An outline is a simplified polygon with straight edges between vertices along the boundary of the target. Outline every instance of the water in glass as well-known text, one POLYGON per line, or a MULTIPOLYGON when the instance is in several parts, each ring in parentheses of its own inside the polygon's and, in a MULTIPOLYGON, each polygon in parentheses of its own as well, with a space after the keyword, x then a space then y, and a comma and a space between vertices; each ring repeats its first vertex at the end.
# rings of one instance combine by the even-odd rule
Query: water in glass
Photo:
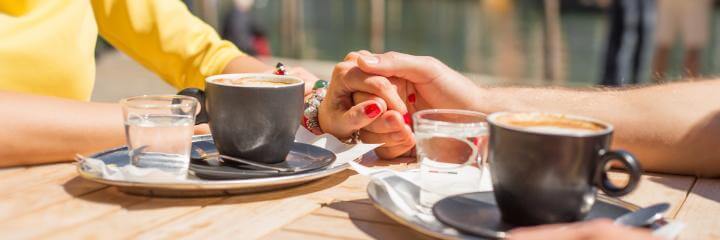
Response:
MULTIPOLYGON (((417 119, 415 126, 415 132, 417 144, 417 157, 420 164, 420 202, 422 206, 428 208, 441 199, 448 196, 463 193, 479 191, 482 177, 488 136, 487 127, 483 121, 475 124, 447 122, 454 118, 452 117, 441 121, 417 119)), ((456 113, 443 113, 434 113, 449 116, 456 113)), ((422 118, 422 114, 417 118, 422 118)))
POLYGON ((138 167, 156 168, 170 173, 180 178, 184 178, 187 174, 189 163, 189 157, 193 132, 194 120, 192 116, 183 115, 161 114, 147 114, 143 115, 129 115, 125 124, 126 136, 128 136, 129 154, 132 164, 138 167))

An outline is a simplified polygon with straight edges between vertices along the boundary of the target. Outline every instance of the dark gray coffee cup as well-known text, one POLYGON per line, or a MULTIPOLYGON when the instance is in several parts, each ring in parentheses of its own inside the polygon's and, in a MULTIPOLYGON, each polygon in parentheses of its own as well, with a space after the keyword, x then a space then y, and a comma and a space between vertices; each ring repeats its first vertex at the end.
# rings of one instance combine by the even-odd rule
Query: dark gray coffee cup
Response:
POLYGON ((597 187, 610 196, 622 196, 632 191, 638 184, 641 174, 640 164, 630 153, 619 150, 609 151, 613 130, 612 125, 593 119, 577 116, 549 114, 572 120, 585 121, 603 129, 595 132, 553 132, 534 131, 498 120, 512 114, 524 114, 529 117, 546 113, 518 113, 503 112, 491 114, 488 118, 489 127, 489 162, 496 201, 501 212, 503 222, 521 226, 578 221, 585 217, 594 203, 597 187), (617 160, 625 166, 630 177, 626 186, 620 187, 613 185, 608 178, 606 164, 612 160, 617 160))
POLYGON ((294 141, 294 137, 302 117, 303 107, 304 83, 301 79, 293 77, 269 74, 225 74, 212 76, 206 79, 205 91, 195 88, 184 89, 178 94, 196 97, 201 105, 201 110, 196 119, 196 124, 209 123, 213 139, 220 154, 262 163, 272 164, 284 161, 294 141), (262 86, 254 85, 237 85, 219 82, 223 80, 237 80, 250 79, 289 83, 285 85, 262 86))

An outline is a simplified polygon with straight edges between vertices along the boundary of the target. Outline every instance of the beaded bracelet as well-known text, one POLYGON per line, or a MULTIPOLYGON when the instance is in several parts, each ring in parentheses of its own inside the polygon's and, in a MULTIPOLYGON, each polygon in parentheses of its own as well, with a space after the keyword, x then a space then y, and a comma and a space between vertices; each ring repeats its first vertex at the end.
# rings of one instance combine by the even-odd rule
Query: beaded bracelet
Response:
MULTIPOLYGON (((324 80, 317 80, 313 86, 313 89, 310 97, 305 101, 302 125, 307 129, 313 133, 319 135, 323 133, 319 125, 318 115, 319 109, 320 104, 324 98, 327 92, 328 82, 324 80)), ((287 75, 287 70, 284 64, 278 62, 274 74, 279 75, 287 75)))
MULTIPOLYGON (((320 127, 318 118, 319 110, 319 106, 326 96, 329 83, 325 80, 319 80, 314 83, 310 98, 305 101, 302 124, 309 131, 316 135, 320 135, 324 133, 320 127)), ((355 131, 350 137, 342 142, 352 144, 359 142, 359 131, 355 131)), ((276 64, 276 70, 274 73, 278 75, 286 75, 286 67, 281 63, 276 64)))
POLYGON ((323 133, 319 125, 318 115, 320 103, 324 100, 327 92, 328 82, 324 80, 317 80, 313 86, 313 89, 310 97, 306 100, 305 105, 303 121, 303 126, 314 134, 319 135, 323 133))

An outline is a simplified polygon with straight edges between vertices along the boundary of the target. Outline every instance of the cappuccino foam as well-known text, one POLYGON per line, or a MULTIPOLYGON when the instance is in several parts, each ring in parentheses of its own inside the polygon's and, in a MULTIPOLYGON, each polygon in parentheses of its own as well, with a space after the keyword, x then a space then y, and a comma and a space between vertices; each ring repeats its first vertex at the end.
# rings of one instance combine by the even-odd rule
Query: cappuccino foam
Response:
POLYGON ((532 132, 541 133, 566 135, 579 134, 590 134, 600 132, 606 129, 607 127, 601 124, 591 121, 573 118, 570 118, 560 114, 548 114, 526 113, 518 113, 514 114, 509 114, 498 118, 498 121, 509 126, 532 132))

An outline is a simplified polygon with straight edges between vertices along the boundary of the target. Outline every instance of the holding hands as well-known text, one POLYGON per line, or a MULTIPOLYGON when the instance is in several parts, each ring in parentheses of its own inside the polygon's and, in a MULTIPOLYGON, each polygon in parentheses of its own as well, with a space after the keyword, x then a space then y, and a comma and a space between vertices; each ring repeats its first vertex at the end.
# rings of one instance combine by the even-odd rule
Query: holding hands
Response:
POLYGON ((385 143, 375 151, 379 157, 389 159, 410 154, 415 144, 411 128, 411 115, 416 111, 433 108, 468 109, 476 102, 474 95, 468 93, 477 91, 477 86, 466 78, 432 57, 415 56, 393 52, 374 54, 366 51, 350 52, 343 61, 335 66, 326 99, 321 103, 318 119, 322 130, 341 138, 346 138, 359 131, 361 141, 368 143, 385 143))

